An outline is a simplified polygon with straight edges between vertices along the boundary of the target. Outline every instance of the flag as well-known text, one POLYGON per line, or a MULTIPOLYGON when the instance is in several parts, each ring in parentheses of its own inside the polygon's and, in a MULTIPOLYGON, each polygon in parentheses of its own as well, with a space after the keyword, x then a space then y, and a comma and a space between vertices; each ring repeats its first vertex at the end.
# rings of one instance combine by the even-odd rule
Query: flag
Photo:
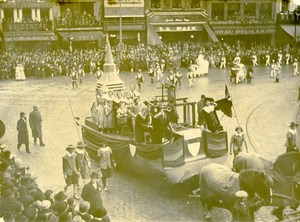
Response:
POLYGON ((226 116, 231 117, 232 117, 232 104, 231 97, 227 86, 225 83, 225 98, 224 98, 220 100, 216 101, 217 105, 216 110, 221 110, 226 116))
POLYGON ((225 98, 228 98, 226 99, 231 100, 231 98, 226 82, 225 85, 225 98))

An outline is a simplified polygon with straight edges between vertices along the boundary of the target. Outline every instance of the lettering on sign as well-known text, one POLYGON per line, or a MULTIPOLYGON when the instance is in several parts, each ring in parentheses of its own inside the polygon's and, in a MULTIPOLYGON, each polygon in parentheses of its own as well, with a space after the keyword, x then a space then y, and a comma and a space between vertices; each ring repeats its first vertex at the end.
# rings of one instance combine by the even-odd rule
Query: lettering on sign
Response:
POLYGON ((167 19, 164 21, 169 22, 188 22, 192 21, 190 19, 182 18, 184 19, 178 18, 173 19, 175 18, 170 18, 172 19, 167 19))
POLYGON ((52 7, 51 3, 47 2, 6 2, 1 5, 1 8, 50 8, 52 7))
POLYGON ((176 31, 197 31, 202 30, 202 27, 200 26, 160 26, 156 28, 158 32, 159 31, 161 32, 176 31))
POLYGON ((216 34, 223 35, 249 35, 264 34, 268 34, 275 33, 275 29, 226 29, 222 30, 214 30, 215 35, 216 34))
POLYGON ((10 37, 5 37, 5 41, 11 41, 9 42, 14 41, 46 41, 57 40, 56 36, 8 36, 10 37))

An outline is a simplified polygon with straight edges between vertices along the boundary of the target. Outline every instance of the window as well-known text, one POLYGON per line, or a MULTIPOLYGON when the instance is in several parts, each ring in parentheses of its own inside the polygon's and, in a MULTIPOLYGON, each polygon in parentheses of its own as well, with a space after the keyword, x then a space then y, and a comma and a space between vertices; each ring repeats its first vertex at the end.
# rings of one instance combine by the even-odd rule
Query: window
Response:
POLYGON ((272 3, 259 3, 259 18, 264 20, 268 19, 272 19, 272 3))
POLYGON ((172 0, 172 8, 181 8, 181 0, 172 0))
POLYGON ((256 4, 254 3, 245 3, 244 6, 244 15, 246 19, 248 18, 252 18, 254 17, 255 19, 256 11, 256 4))
POLYGON ((224 20, 224 3, 213 3, 212 6, 212 20, 216 21, 220 20, 224 20))
POLYGON ((160 4, 160 0, 151 0, 151 8, 160 8, 161 7, 160 4))
POLYGON ((228 6, 228 19, 231 20, 238 20, 242 19, 240 17, 240 4, 238 3, 229 3, 228 6))

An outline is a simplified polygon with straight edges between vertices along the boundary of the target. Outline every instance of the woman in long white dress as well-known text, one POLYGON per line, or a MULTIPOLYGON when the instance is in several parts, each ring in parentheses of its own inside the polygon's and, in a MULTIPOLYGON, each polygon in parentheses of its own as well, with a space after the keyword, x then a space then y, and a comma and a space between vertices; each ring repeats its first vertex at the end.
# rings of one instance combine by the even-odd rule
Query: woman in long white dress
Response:
POLYGON ((26 78, 23 65, 20 63, 18 63, 15 69, 15 79, 18 80, 25 80, 26 78))

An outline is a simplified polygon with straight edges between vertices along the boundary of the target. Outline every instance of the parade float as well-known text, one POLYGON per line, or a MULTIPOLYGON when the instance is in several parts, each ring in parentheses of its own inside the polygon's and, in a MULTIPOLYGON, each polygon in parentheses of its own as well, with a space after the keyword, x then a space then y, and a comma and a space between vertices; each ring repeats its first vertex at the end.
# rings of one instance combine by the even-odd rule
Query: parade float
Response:
MULTIPOLYGON (((195 114, 196 102, 187 102, 187 98, 176 98, 176 91, 174 87, 163 84, 161 88, 162 92, 161 95, 157 96, 151 101, 143 102, 148 106, 150 110, 159 104, 164 109, 171 109, 179 116, 179 120, 172 130, 172 138, 159 144, 148 143, 149 141, 142 142, 137 142, 132 135, 126 136, 113 133, 106 133, 99 129, 98 125, 94 122, 93 117, 97 105, 97 101, 92 105, 90 117, 86 117, 84 124, 82 124, 82 136, 84 141, 88 146, 87 150, 91 156, 97 158, 97 151, 102 144, 105 143, 112 148, 117 165, 126 167, 129 162, 137 166, 136 169, 146 173, 146 169, 150 169, 162 174, 170 183, 180 183, 198 174, 203 166, 210 163, 215 163, 224 164, 228 156, 227 152, 228 148, 227 132, 223 131, 212 133, 196 127, 195 114)), ((108 38, 107 39, 105 63, 103 69, 103 76, 97 81, 96 96, 99 91, 107 92, 112 91, 116 93, 123 91, 125 87, 124 83, 119 76, 115 74, 115 68, 108 38)))
POLYGON ((190 69, 193 74, 194 78, 197 77, 207 76, 208 75, 209 67, 209 62, 206 60, 205 60, 203 55, 201 53, 196 60, 196 64, 192 64, 190 65, 190 69))

